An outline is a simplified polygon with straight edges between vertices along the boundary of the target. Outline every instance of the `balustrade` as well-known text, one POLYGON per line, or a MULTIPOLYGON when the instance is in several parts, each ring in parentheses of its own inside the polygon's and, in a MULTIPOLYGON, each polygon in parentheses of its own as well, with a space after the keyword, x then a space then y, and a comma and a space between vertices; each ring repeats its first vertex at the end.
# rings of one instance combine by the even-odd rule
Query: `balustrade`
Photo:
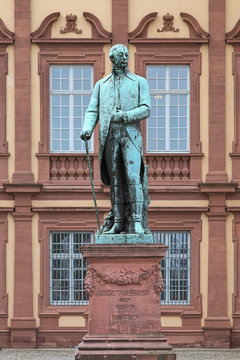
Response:
MULTIPOLYGON (((145 161, 149 166, 149 184, 155 184, 159 182, 180 182, 182 183, 190 180, 190 162, 191 156, 187 155, 177 155, 147 154, 145 157, 145 161)), ((64 182, 71 183, 78 183, 85 184, 90 182, 89 172, 86 155, 84 154, 78 155, 74 154, 74 155, 51 154, 49 157, 49 180, 53 183, 60 183, 64 182)), ((101 184, 99 170, 98 155, 93 153, 90 157, 91 166, 93 171, 94 182, 101 184)))
POLYGON ((182 156, 178 156, 164 155, 166 156, 158 155, 146 155, 146 161, 149 166, 149 183, 153 183, 157 181, 163 181, 167 182, 176 181, 186 181, 190 180, 190 156, 186 155, 186 156, 180 155, 182 156))
MULTIPOLYGON (((49 173, 51 182, 56 182, 54 181, 60 182, 64 181, 73 182, 86 182, 86 180, 89 180, 89 172, 86 155, 82 156, 72 155, 51 155, 49 158, 49 163, 50 169, 49 173)), ((93 171, 93 156, 90 156, 90 161, 93 171)), ((94 170, 93 175, 94 177, 94 170)))

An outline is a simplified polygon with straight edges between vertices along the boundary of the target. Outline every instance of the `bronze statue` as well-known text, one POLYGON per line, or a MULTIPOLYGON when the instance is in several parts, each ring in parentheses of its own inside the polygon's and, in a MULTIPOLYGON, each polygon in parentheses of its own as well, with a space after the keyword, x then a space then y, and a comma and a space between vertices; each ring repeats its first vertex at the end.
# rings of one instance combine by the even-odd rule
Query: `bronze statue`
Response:
POLYGON ((128 50, 126 46, 121 44, 117 44, 110 48, 109 55, 113 65, 112 73, 97 82, 94 88, 90 103, 85 114, 84 125, 80 136, 84 140, 89 140, 99 119, 99 157, 101 177, 103 184, 111 186, 111 194, 112 212, 113 220, 111 224, 111 228, 104 233, 107 234, 117 234, 122 232, 142 234, 148 230, 143 225, 143 179, 145 170, 143 160, 142 137, 140 126, 140 121, 149 117, 151 108, 148 84, 146 79, 128 71, 128 50))

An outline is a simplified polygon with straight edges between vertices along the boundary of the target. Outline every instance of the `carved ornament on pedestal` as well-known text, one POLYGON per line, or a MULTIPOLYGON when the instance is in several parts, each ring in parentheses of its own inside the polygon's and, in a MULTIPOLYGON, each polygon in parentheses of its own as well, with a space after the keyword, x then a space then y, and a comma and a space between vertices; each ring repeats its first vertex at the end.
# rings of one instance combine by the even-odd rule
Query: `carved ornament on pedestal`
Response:
POLYGON ((163 291, 164 287, 161 271, 161 267, 159 264, 155 264, 150 267, 146 268, 142 267, 139 268, 139 271, 134 270, 129 267, 125 266, 117 271, 112 270, 108 270, 90 265, 87 268, 87 274, 85 280, 85 287, 90 297, 91 297, 95 290, 95 281, 101 284, 114 284, 126 286, 127 285, 141 285, 143 281, 146 281, 147 283, 154 282, 154 290, 158 295, 163 291))

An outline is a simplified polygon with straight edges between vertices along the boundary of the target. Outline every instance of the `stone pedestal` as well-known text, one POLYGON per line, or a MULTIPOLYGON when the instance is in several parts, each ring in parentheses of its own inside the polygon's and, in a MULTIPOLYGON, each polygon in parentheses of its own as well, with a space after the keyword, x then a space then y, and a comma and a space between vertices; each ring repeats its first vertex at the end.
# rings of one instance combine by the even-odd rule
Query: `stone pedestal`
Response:
POLYGON ((82 246, 81 251, 88 264, 85 286, 89 294, 89 318, 88 333, 78 347, 75 360, 149 360, 174 360, 177 356, 171 352, 172 347, 168 344, 167 339, 161 334, 160 301, 160 294, 163 289, 163 282, 159 263, 165 255, 167 247, 159 244, 128 244, 124 245, 114 244, 98 244, 82 246))

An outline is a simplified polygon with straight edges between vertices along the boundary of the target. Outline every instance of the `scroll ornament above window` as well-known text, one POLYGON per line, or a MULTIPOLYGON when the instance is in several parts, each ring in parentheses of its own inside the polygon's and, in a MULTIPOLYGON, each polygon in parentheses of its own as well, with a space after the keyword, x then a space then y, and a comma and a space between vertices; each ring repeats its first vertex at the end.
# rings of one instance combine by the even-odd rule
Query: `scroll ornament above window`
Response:
MULTIPOLYGON (((180 15, 189 28, 189 38, 198 42, 208 42, 209 38, 209 33, 203 30, 196 18, 191 15, 187 13, 181 12, 180 15)), ((144 40, 148 39, 148 29, 150 24, 157 19, 158 12, 152 12, 143 17, 135 29, 129 33, 129 39, 130 43, 139 42, 138 39, 144 40)), ((164 21, 162 29, 157 29, 159 33, 167 31, 178 32, 181 30, 175 28, 173 25, 174 16, 168 13, 162 17, 164 21)), ((163 39, 156 38, 155 41, 163 39)), ((165 39, 162 40, 165 41, 165 39)))

